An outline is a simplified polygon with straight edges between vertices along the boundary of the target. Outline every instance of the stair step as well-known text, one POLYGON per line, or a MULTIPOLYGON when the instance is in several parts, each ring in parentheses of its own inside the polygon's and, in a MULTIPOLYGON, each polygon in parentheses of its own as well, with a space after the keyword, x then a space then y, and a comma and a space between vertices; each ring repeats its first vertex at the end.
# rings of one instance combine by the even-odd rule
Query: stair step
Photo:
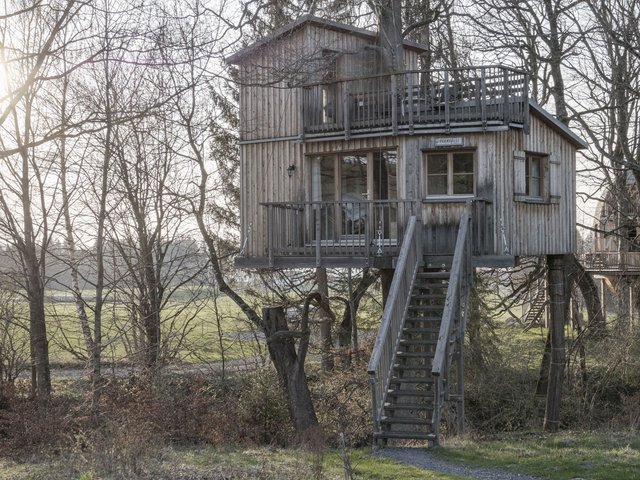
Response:
POLYGON ((434 356, 434 352, 417 352, 398 351, 397 356, 401 358, 429 358, 434 356))
POLYGON ((392 377, 391 383, 410 383, 431 384, 435 381, 430 377, 392 377))
POLYGON ((438 311, 443 311, 444 307, 444 305, 409 305, 408 309, 411 311, 411 310, 416 311, 431 311, 429 312, 438 311))
POLYGON ((448 289, 448 283, 435 283, 431 281, 418 280, 414 286, 413 290, 421 290, 436 291, 440 292, 439 295, 444 295, 446 290, 448 289))
POLYGON ((419 410, 425 412, 433 412, 433 407, 431 402, 419 403, 396 403, 386 402, 384 406, 385 410, 391 410, 389 411, 400 410, 419 410))
POLYGON ((447 271, 439 271, 435 272, 418 272, 416 276, 417 278, 424 279, 449 279, 450 275, 451 274, 447 271))
POLYGON ((427 390, 405 389, 400 390, 394 389, 390 389, 387 393, 388 396, 399 397, 433 397, 434 393, 432 390, 427 390))
POLYGON ((431 333, 435 334, 439 333, 440 329, 439 327, 435 328, 421 328, 409 327, 405 327, 403 330, 405 334, 426 334, 431 333))
POLYGON ((431 345, 436 345, 437 343, 437 339, 428 339, 414 340, 404 339, 404 338, 400 340, 401 345, 406 345, 411 346, 418 345, 422 345, 426 346, 431 345))
POLYGON ((406 321, 420 321, 422 322, 427 321, 431 321, 438 322, 441 320, 441 316, 431 315, 426 315, 422 316, 408 316, 406 317, 406 321))
POLYGON ((389 438, 404 439, 429 440, 431 441, 435 439, 435 435, 428 433, 413 431, 385 431, 374 433, 374 438, 389 438))
POLYGON ((406 371, 410 370, 419 371, 429 371, 429 373, 432 369, 432 365, 410 365, 394 364, 393 368, 400 371, 406 371))
POLYGON ((413 299, 420 300, 440 300, 444 301, 446 297, 446 295, 439 293, 425 294, 427 293, 417 293, 411 295, 412 300, 413 299))
POLYGON ((423 425, 430 425, 432 424, 431 420, 426 419, 407 416, 408 417, 398 416, 384 416, 380 419, 380 423, 389 424, 400 424, 423 425))

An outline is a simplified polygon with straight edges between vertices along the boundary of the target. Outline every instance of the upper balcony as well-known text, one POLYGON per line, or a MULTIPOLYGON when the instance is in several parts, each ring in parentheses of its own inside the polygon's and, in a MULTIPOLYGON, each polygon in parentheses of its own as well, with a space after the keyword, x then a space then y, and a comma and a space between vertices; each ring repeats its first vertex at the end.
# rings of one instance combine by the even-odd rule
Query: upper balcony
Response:
POLYGON ((484 66, 467 68, 421 71, 414 71, 313 84, 304 87, 301 106, 305 139, 332 137, 348 137, 388 132, 392 134, 407 133, 440 133, 458 129, 479 130, 514 127, 528 129, 528 80, 525 72, 501 66, 484 66))

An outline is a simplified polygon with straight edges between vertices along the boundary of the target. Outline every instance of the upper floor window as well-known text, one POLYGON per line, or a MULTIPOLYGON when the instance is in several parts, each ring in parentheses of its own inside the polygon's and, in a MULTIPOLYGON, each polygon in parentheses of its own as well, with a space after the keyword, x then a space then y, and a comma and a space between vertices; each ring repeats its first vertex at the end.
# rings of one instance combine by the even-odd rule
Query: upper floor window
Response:
POLYGON ((514 197, 515 201, 538 203, 558 203, 561 193, 564 180, 563 171, 558 155, 553 153, 548 154, 515 150, 514 155, 514 197))
POLYGON ((525 194, 530 197, 537 198, 542 198, 544 195, 544 181, 543 174, 545 162, 544 163, 545 157, 540 155, 528 154, 527 153, 525 163, 525 194))
POLYGON ((446 152, 430 153, 426 155, 426 193, 428 196, 437 195, 474 195, 474 156, 473 152, 468 151, 466 152, 446 152))

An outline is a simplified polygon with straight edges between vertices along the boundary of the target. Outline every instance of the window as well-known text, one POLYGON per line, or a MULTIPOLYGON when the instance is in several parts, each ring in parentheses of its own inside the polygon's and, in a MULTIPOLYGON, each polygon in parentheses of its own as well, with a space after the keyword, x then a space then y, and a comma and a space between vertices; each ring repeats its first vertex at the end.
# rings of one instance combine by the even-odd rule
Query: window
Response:
POLYGON ((543 173, 544 159, 542 156, 538 155, 527 154, 525 162, 525 194, 530 197, 542 198, 544 194, 543 181, 543 173))
POLYGON ((441 153, 433 153, 427 154, 426 161, 426 177, 427 181, 426 192, 427 196, 438 195, 474 195, 474 156, 473 152, 443 152, 441 153))
POLYGON ((520 202, 543 203, 559 203, 560 201, 565 174, 558 155, 553 152, 549 154, 514 150, 514 199, 520 202))

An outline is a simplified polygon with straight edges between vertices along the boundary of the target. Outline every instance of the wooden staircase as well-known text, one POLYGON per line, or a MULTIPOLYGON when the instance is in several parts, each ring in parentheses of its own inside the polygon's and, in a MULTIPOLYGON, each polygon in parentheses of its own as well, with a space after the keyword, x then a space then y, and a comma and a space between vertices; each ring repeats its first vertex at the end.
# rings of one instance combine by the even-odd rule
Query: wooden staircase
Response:
POLYGON ((393 371, 386 397, 383 414, 380 421, 381 430, 373 434, 377 440, 400 439, 419 439, 435 441, 433 425, 434 399, 434 379, 431 372, 439 333, 449 279, 449 271, 423 271, 416 274, 411 294, 411 299, 406 312, 401 336, 393 367, 393 371))
POLYGON ((536 287, 535 295, 531 301, 529 308, 522 323, 529 328, 530 328, 538 324, 544 315, 547 304, 547 296, 546 285, 544 281, 539 281, 536 287))
POLYGON ((453 400, 456 404, 457 430, 461 432, 464 426, 463 347, 467 312, 467 303, 473 277, 470 228, 472 203, 468 203, 462 214, 450 270, 431 270, 422 268, 427 262, 422 250, 422 231, 420 219, 411 216, 403 242, 368 369, 371 387, 374 438, 380 446, 392 439, 407 440, 426 440, 432 445, 438 445, 440 424, 445 404, 453 400))

